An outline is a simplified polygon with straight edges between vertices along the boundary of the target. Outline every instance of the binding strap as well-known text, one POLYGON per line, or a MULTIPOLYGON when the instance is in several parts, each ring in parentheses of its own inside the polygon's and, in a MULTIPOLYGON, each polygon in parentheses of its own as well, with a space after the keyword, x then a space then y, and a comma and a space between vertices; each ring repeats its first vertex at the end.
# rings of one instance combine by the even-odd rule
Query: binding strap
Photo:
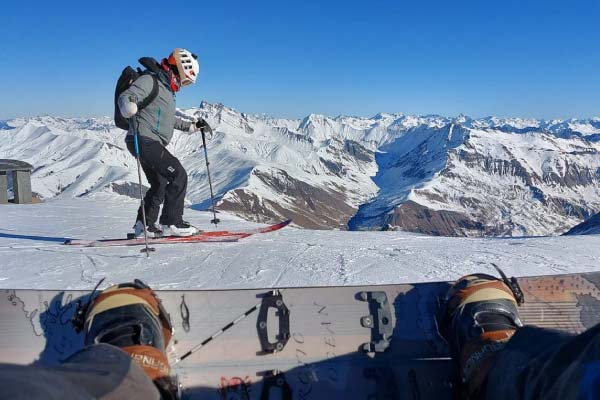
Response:
POLYGON ((520 306, 525 303, 524 295, 516 278, 511 276, 510 280, 506 275, 495 263, 491 263, 492 265, 498 272, 501 276, 504 283, 509 287, 513 294, 518 305, 520 306))

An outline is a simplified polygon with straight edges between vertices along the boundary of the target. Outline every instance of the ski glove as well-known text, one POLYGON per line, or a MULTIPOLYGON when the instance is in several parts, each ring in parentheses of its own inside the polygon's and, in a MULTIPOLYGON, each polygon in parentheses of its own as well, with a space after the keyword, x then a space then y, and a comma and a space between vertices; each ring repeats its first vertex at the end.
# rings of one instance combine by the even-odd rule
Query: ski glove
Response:
POLYGON ((210 126, 204 119, 200 117, 196 122, 191 124, 189 130, 190 133, 194 133, 199 131, 203 133, 212 135, 213 132, 211 127, 210 126))
POLYGON ((134 116, 138 111, 138 107, 136 103, 128 101, 121 101, 119 105, 120 110, 121 114, 124 118, 128 119, 134 116))

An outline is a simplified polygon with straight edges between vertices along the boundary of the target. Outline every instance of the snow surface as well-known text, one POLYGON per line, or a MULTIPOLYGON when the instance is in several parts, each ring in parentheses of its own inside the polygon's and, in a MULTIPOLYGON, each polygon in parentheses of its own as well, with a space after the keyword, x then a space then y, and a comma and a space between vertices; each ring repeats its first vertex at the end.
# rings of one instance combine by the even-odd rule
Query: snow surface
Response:
MULTIPOLYGON (((61 245, 65 238, 95 239, 120 237, 130 230, 138 204, 135 200, 100 193, 84 198, 60 198, 37 204, 0 206, 0 288, 90 289, 102 278, 106 278, 105 285, 141 278, 156 289, 260 288, 273 287, 380 284, 391 283, 453 280, 464 274, 475 272, 493 273, 492 263, 499 265, 507 274, 516 276, 595 271, 600 263, 600 236, 497 238, 457 238, 424 236, 400 232, 313 231, 288 227, 276 232, 252 236, 235 243, 207 243, 160 245, 149 259, 135 247, 109 248, 80 248, 61 245)), ((258 226, 221 212, 219 229, 239 230, 258 226)), ((216 229, 208 223, 213 216, 209 213, 186 209, 185 218, 203 229, 216 229)))

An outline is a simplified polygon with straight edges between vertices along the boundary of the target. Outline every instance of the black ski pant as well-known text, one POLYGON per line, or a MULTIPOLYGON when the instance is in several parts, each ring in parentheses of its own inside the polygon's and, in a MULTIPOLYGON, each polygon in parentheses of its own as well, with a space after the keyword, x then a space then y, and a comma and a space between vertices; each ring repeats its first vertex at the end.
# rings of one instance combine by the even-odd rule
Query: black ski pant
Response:
POLYGON ((573 335, 558 331, 528 326, 519 329, 502 350, 499 351, 488 375, 484 399, 489 400, 532 400, 536 399, 553 400, 572 399, 577 400, 600 399, 600 323, 579 335, 573 335))
MULTIPOLYGON (((149 189, 146 193, 144 199, 146 218, 146 226, 150 226, 156 222, 160 209, 160 205, 164 204, 159 222, 164 225, 176 225, 182 222, 185 196, 187 188, 187 173, 177 158, 171 154, 161 142, 147 139, 139 138, 139 146, 141 167, 150 185, 149 189)), ((135 158, 136 154, 133 139, 127 136, 126 144, 129 151, 135 158)), ((143 221, 141 206, 138 210, 137 220, 143 221)))

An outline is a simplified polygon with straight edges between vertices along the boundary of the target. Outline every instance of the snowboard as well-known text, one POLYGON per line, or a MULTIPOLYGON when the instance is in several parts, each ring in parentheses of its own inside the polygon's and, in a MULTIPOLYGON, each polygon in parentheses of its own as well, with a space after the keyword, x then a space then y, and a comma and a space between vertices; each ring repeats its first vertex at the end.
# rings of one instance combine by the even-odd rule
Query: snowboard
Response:
MULTIPOLYGON (((281 229, 290 224, 293 220, 287 220, 283 222, 252 230, 238 231, 207 231, 199 233, 195 235, 182 237, 170 236, 148 238, 148 245, 163 244, 188 243, 207 242, 234 242, 252 235, 272 232, 281 229)), ((142 246, 146 243, 144 237, 130 239, 128 238, 105 239, 93 240, 69 239, 64 242, 64 245, 90 247, 130 246, 142 246)))
MULTIPOLYGON (((426 283, 362 286, 294 288, 254 290, 191 290, 157 291, 175 327, 173 345, 169 352, 171 364, 183 387, 183 399, 285 399, 452 399, 454 370, 447 345, 438 331, 440 302, 451 283, 445 282, 426 283)), ((57 364, 83 346, 83 336, 75 333, 70 323, 77 300, 87 301, 88 291, 14 290, 1 289, 0 294, 0 362, 57 364)), ((600 272, 518 278, 525 302, 519 308, 522 323, 579 333, 600 322, 600 272)))

